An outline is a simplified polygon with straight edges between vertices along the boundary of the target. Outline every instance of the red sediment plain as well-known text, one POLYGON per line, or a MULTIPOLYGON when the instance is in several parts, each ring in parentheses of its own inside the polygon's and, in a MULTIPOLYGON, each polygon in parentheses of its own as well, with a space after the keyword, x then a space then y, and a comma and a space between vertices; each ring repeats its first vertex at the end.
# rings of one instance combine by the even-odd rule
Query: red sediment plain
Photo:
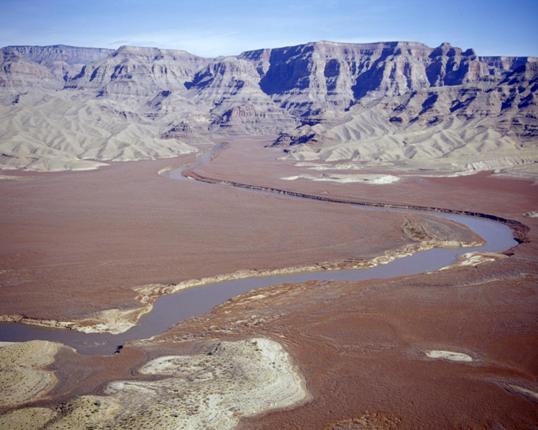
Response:
MULTIPOLYGON (((60 350, 52 367, 59 383, 33 406, 53 409, 62 404, 77 409, 98 401, 101 415, 112 414, 114 402, 125 401, 112 381, 151 382, 161 391, 157 376, 136 371, 149 361, 155 368, 170 364, 152 360, 164 356, 180 356, 181 363, 209 363, 204 371, 227 369, 222 360, 229 360, 231 368, 249 372, 247 363, 227 355, 231 351, 244 351, 245 357, 270 353, 284 374, 302 378, 306 394, 289 393, 290 405, 260 414, 237 410, 239 428, 314 428, 325 429, 394 428, 530 428, 538 422, 537 394, 538 308, 537 220, 523 215, 538 208, 536 185, 529 182, 484 174, 453 178, 406 177, 396 183, 385 185, 319 183, 303 180, 282 182, 281 177, 298 173, 300 168, 274 159, 271 150, 259 151, 262 142, 238 141, 196 172, 205 176, 339 198, 430 206, 489 213, 519 221, 529 227, 524 242, 508 252, 508 258, 428 274, 359 282, 313 281, 301 284, 276 286, 247 293, 229 301, 204 316, 185 321, 153 339, 126 345, 120 354, 109 357, 82 356, 69 349, 60 350), (273 339, 288 353, 290 361, 268 342, 251 351, 248 342, 254 338, 273 339)), ((136 306, 134 287, 152 283, 167 283, 247 269, 269 269, 357 258, 370 258, 413 241, 401 230, 407 215, 393 212, 370 212, 343 205, 301 200, 185 180, 178 182, 156 174, 161 168, 183 164, 184 159, 116 164, 95 172, 32 174, 24 181, 0 181, 3 198, 0 222, 3 246, 1 256, 2 314, 23 314, 37 318, 67 320, 109 308, 136 306)), ((473 233, 449 223, 454 238, 472 240, 473 233)), ((431 225, 431 215, 413 215, 417 225, 431 225)), ((133 425, 140 422, 143 411, 132 412, 133 425)), ((233 385, 238 391, 251 388, 233 385)))

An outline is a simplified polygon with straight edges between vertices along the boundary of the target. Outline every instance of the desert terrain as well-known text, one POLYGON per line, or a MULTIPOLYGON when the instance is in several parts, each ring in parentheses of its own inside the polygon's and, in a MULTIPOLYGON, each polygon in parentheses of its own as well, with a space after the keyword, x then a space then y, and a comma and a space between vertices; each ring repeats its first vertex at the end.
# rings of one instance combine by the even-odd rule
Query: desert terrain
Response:
MULTIPOLYGON (((396 183, 380 185, 282 181, 281 176, 302 172, 294 163, 278 160, 279 151, 265 149, 266 140, 232 142, 208 163, 195 170, 199 175, 349 199, 378 201, 379 187, 383 187, 383 201, 481 211, 517 220, 529 227, 507 257, 433 273, 386 280, 358 282, 325 281, 276 286, 247 293, 222 304, 208 314, 187 320, 154 338, 127 343, 115 356, 84 356, 69 348, 57 349, 50 369, 55 385, 43 374, 30 393, 5 408, 5 426, 34 424, 52 428, 68 428, 81 421, 86 425, 143 428, 149 421, 167 426, 270 428, 414 428, 503 425, 508 428, 526 428, 536 421, 536 270, 535 219, 524 215, 537 206, 533 182, 486 174, 448 178, 408 177, 396 183), (277 365, 296 370, 277 370, 292 394, 275 388, 279 394, 260 393, 258 399, 250 387, 260 385, 261 367, 252 374, 245 367, 255 359, 240 344, 259 338, 270 347, 286 351, 277 365), (234 386, 212 357, 233 351, 229 372, 242 375, 234 386), (227 387, 235 401, 247 392, 254 406, 229 402, 220 387, 227 387), (185 377, 192 386, 188 395, 177 393, 185 377), (159 397, 158 408, 147 402, 149 391, 159 397), (169 357, 185 364, 166 364, 169 357), (214 416, 203 415, 209 406, 214 416)), ((3 187, 27 187, 29 195, 13 190, 12 210, 3 212, 4 234, 24 230, 8 227, 23 219, 33 248, 38 227, 44 244, 56 239, 62 246, 41 249, 41 256, 21 254, 25 237, 15 236, 8 254, 19 258, 4 259, 4 279, 20 279, 19 283, 5 288, 4 314, 15 313, 34 318, 61 321, 86 317, 106 309, 137 307, 134 288, 146 284, 163 284, 246 269, 279 269, 294 264, 367 259, 412 241, 402 230, 407 214, 373 212, 326 202, 311 202, 189 180, 177 181, 158 174, 163 168, 188 163, 188 159, 127 163, 85 173, 19 173, 19 181, 3 181, 3 187), (229 218, 221 209, 218 221, 211 219, 212 208, 206 206, 207 239, 189 238, 188 232, 200 225, 201 218, 181 209, 185 198, 197 201, 189 192, 210 196, 212 206, 234 201, 229 218), (111 234, 129 234, 133 241, 116 250, 105 244, 111 234), (285 240, 301 241, 303 261, 282 249, 293 249, 285 240), (94 244, 84 237, 83 221, 100 223, 100 228, 91 227, 94 244), (64 197, 48 209, 45 204, 47 191, 64 197), (114 262, 112 270, 103 263, 130 250, 130 258, 114 262), (214 252, 220 240, 228 247, 229 260, 214 252), (169 225, 170 234, 152 236, 156 224, 169 225), (310 218, 306 227, 301 211, 314 210, 320 220, 310 218), (88 208, 100 207, 101 222, 88 214, 88 208), (90 254, 77 255, 73 241, 90 254), (248 240, 257 246, 241 249, 248 240)), ((453 239, 477 240, 469 230, 451 224, 453 239)), ((433 222, 427 214, 413 216, 417 223, 433 222)), ((40 362, 31 373, 41 375, 40 362)), ((268 367, 267 382, 274 377, 268 367)))
POLYGON ((221 429, 372 429, 535 428, 538 424, 538 207, 536 119, 537 61, 532 57, 484 57, 444 44, 436 48, 413 42, 354 44, 319 42, 291 47, 250 51, 237 56, 206 59, 182 51, 129 47, 112 50, 63 46, 2 48, 0 80, 0 196, 0 294, 0 429, 134 428, 221 429), (227 282, 251 282, 313 272, 308 281, 279 282, 233 295, 207 310, 182 318, 179 309, 159 307, 160 301, 178 293, 230 286, 227 282), (431 249, 462 250, 459 258, 431 271, 418 268, 415 274, 351 280, 337 278, 346 269, 383 268, 431 249), (69 334, 102 336, 106 341, 143 325, 146 317, 160 318, 161 309, 176 319, 160 332, 115 343, 115 353, 88 353, 69 345, 69 334), (485 242, 470 226, 439 216, 445 213, 464 213, 509 228, 514 239, 500 252, 463 252, 485 242), (14 341, 15 327, 33 330, 34 340, 14 341))

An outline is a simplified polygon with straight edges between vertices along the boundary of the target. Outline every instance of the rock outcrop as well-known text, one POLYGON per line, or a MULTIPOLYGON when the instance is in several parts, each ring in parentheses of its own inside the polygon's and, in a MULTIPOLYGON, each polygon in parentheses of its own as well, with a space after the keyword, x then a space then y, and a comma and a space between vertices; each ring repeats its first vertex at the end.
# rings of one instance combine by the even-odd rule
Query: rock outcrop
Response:
POLYGON ((538 85, 538 59, 531 57, 480 57, 471 49, 464 50, 444 43, 435 48, 414 42, 386 42, 363 44, 317 42, 289 47, 250 51, 231 57, 203 58, 178 50, 124 46, 114 50, 62 46, 19 46, 2 48, 0 52, 0 110, 4 132, 0 132, 3 167, 47 169, 53 164, 60 169, 69 168, 69 160, 85 169, 88 159, 99 161, 167 157, 190 150, 187 146, 209 141, 216 135, 247 134, 275 136, 275 146, 287 147, 288 156, 300 160, 319 160, 323 162, 346 160, 366 163, 419 166, 428 161, 443 159, 447 167, 485 161, 493 166, 534 165, 537 159, 538 126, 536 96, 538 85), (130 143, 137 133, 144 137, 130 143))

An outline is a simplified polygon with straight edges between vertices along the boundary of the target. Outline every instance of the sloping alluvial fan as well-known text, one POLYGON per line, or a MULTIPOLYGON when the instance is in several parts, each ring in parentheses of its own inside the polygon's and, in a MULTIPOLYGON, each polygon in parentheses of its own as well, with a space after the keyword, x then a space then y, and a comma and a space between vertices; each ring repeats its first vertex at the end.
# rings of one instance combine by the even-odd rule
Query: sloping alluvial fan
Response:
POLYGON ((282 146, 286 157, 305 162, 334 163, 342 160, 369 165, 426 168, 434 162, 450 170, 510 169, 521 172, 537 173, 538 129, 536 96, 538 87, 538 59, 531 57, 480 57, 471 49, 463 50, 445 43, 434 49, 416 42, 386 42, 363 44, 318 42, 290 47, 256 50, 229 57, 203 58, 178 50, 122 46, 116 50, 63 46, 13 46, 0 50, 0 126, 1 167, 39 170, 93 169, 110 160, 130 160, 172 157, 193 151, 220 136, 255 135, 273 136, 274 146, 282 146))

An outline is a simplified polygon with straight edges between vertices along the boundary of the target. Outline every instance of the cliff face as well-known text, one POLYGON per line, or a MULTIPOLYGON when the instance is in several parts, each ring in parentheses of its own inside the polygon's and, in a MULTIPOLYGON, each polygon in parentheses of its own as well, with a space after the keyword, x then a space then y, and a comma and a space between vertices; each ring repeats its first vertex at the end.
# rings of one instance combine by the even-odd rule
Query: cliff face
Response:
POLYGON ((144 48, 124 46, 113 52, 108 56, 96 62, 89 64, 83 68, 80 74, 69 77, 67 85, 71 88, 80 89, 96 89, 101 95, 106 94, 148 97, 162 90, 178 91, 183 90, 185 81, 191 78, 196 72, 207 64, 208 60, 195 56, 184 51, 174 50, 163 50, 155 48, 144 48))
MULTIPOLYGON (((350 44, 327 42, 319 42, 291 47, 250 51, 235 57, 208 59, 195 56, 184 51, 123 46, 116 50, 71 47, 60 45, 43 47, 27 46, 6 47, 2 49, 2 86, 25 87, 30 82, 48 87, 72 89, 94 89, 101 95, 107 94, 130 95, 145 97, 153 96, 163 90, 194 94, 211 105, 220 104, 241 93, 243 102, 250 97, 259 98, 266 94, 280 109, 287 111, 301 121, 313 123, 327 111, 346 111, 363 100, 374 97, 394 97, 431 90, 434 94, 439 88, 462 86, 470 88, 466 93, 475 93, 494 90, 500 93, 501 104, 506 108, 517 102, 519 110, 533 104, 534 97, 517 88, 514 92, 510 89, 514 84, 527 86, 530 91, 536 82, 537 59, 527 57, 478 57, 471 48, 465 51, 445 43, 436 48, 413 42, 391 42, 368 44, 350 44), (524 105, 519 106, 519 99, 525 99, 524 105)), ((461 107, 462 101, 453 99, 453 112, 470 105, 469 99, 461 107)), ((427 110, 436 106, 436 98, 429 95, 426 104, 427 110)))
MULTIPOLYGON (((291 110, 308 120, 329 110, 346 110, 366 99, 376 97, 390 98, 449 87, 462 86, 472 88, 471 92, 498 90, 501 85, 510 86, 510 81, 506 78, 512 74, 526 77, 519 80, 529 83, 536 79, 536 59, 524 57, 477 57, 472 50, 463 51, 446 43, 434 49, 418 43, 394 42, 362 45, 322 42, 287 48, 247 52, 241 56, 255 62, 260 78, 260 88, 283 108, 291 110)), ((425 107, 432 108, 436 105, 435 97, 429 97, 425 107)), ((455 95, 453 111, 463 109, 455 95)))
POLYGON ((39 64, 52 65, 57 62, 63 62, 69 64, 85 64, 100 60, 113 53, 113 49, 75 47, 63 45, 55 45, 51 46, 10 46, 2 48, 2 52, 6 54, 16 55, 22 57, 39 64))
POLYGON ((98 48, 84 48, 61 45, 39 47, 35 46, 10 46, 2 48, 0 56, 3 66, 0 72, 0 86, 25 87, 29 82, 33 82, 37 85, 59 88, 63 87, 62 81, 71 75, 77 75, 86 64, 102 59, 111 54, 114 50, 98 48), (18 79, 17 74, 25 74, 27 78, 22 80, 18 79), (6 65, 10 70, 5 70, 6 65))
MULTIPOLYGON (((364 150, 376 139, 392 135, 403 160, 424 150, 437 156, 467 143, 477 146, 479 141, 493 142, 504 151, 511 147, 534 147, 538 138, 536 94, 538 87, 538 60, 531 57, 479 57, 472 49, 464 50, 444 43, 435 49, 416 42, 390 42, 363 44, 317 42, 290 47, 249 51, 236 56, 205 59, 184 51, 123 46, 116 50, 70 47, 61 45, 41 47, 29 46, 4 47, 0 52, 0 101, 5 109, 4 122, 18 115, 29 119, 44 100, 37 94, 46 94, 87 109, 85 120, 99 127, 93 104, 108 112, 107 127, 122 128, 129 121, 148 122, 156 137, 166 136, 168 142, 181 136, 186 139, 218 133, 277 134, 276 144, 289 145, 298 158, 313 157, 309 149, 297 149, 299 144, 314 143, 318 154, 331 147, 339 147, 325 158, 374 157, 375 150, 364 150), (426 141, 415 151, 409 149, 409 135, 429 129, 434 139, 452 142, 446 148, 431 152, 426 141), (26 98, 29 103, 21 113, 21 102, 26 98), (464 134, 464 128, 475 129, 474 138, 468 129, 464 134)), ((11 147, 4 133, 2 143, 9 154, 11 147)), ((377 153, 387 150, 380 143, 377 153)))

